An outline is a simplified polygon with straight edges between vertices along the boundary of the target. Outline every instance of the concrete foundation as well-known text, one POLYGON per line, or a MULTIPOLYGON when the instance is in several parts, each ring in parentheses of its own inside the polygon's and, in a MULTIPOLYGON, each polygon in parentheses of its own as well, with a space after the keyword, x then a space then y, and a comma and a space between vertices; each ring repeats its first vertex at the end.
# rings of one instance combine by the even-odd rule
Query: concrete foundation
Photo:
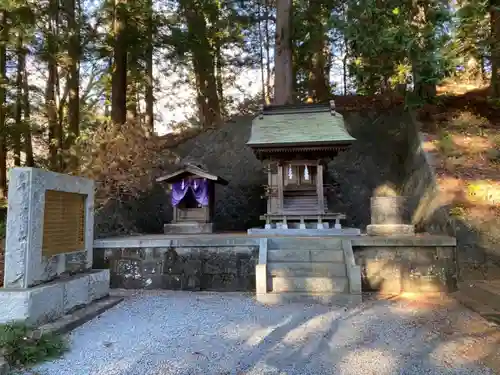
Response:
MULTIPOLYGON (((308 248, 324 246, 327 251, 335 238, 305 236, 280 236, 268 233, 253 235, 238 233, 198 235, 149 235, 99 239, 94 242, 94 267, 111 269, 111 288, 193 290, 232 291, 256 291, 258 295, 264 292, 256 289, 256 277, 265 280, 267 273, 274 271, 268 268, 266 259, 260 259, 259 248, 263 238, 275 239, 281 237, 285 249, 295 247, 294 256, 304 257, 301 261, 331 262, 334 256, 341 252, 321 251, 311 253, 308 248), (297 246, 297 241, 302 241, 305 246, 297 246)), ((356 265, 360 266, 363 291, 380 290, 386 292, 402 291, 415 292, 430 290, 453 291, 456 271, 455 239, 447 236, 424 235, 376 236, 357 235, 338 238, 351 240, 356 265)), ((288 252, 271 250, 270 254, 275 261, 279 256, 284 262, 288 252)))
POLYGON ((96 270, 33 287, 24 289, 10 289, 8 288, 0 289, 0 324, 16 321, 20 321, 34 325, 38 325, 53 321, 78 308, 87 305, 96 300, 103 298, 109 294, 110 275, 109 270, 96 270))
POLYGON ((164 234, 204 234, 213 233, 213 223, 172 223, 170 224, 164 224, 164 234))
POLYGON ((401 224, 369 224, 366 229, 368 235, 378 236, 397 235, 415 235, 415 230, 413 225, 401 224))
POLYGON ((294 236, 298 237, 305 236, 317 236, 321 237, 338 236, 356 236, 361 235, 360 229, 356 228, 343 228, 339 229, 333 228, 313 229, 287 228, 289 229, 281 227, 277 228, 268 228, 270 229, 254 228, 248 229, 247 233, 250 235, 269 235, 290 236, 294 236))

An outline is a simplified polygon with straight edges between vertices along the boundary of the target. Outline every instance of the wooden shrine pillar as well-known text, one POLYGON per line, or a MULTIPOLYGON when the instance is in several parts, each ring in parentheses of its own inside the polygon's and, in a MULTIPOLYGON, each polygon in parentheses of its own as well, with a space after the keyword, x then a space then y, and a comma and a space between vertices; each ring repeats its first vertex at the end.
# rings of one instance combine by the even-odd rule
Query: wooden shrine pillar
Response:
POLYGON ((323 175, 323 165, 320 163, 318 163, 317 168, 316 182, 318 201, 318 213, 325 213, 324 206, 324 196, 323 175))
POLYGON ((283 212, 284 208, 284 179, 284 174, 283 165, 280 161, 277 166, 278 178, 278 210, 279 212, 283 212))

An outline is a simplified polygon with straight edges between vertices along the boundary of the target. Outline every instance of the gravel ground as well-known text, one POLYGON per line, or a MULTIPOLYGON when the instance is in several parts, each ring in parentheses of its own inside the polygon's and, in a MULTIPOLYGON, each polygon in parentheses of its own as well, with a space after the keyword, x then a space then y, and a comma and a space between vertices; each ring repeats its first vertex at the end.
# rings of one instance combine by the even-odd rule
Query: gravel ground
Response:
POLYGON ((71 350, 61 359, 35 367, 29 374, 44 375, 168 375, 179 374, 230 375, 277 374, 298 375, 345 374, 362 375, 415 374, 494 374, 495 372, 474 362, 465 354, 464 349, 475 345, 475 338, 450 331, 450 316, 459 316, 462 322, 478 318, 464 308, 431 307, 407 301, 382 300, 365 302, 357 308, 346 311, 317 305, 292 304, 270 307, 259 305, 251 297, 241 294, 189 293, 185 292, 136 293, 117 306, 70 333, 71 350))

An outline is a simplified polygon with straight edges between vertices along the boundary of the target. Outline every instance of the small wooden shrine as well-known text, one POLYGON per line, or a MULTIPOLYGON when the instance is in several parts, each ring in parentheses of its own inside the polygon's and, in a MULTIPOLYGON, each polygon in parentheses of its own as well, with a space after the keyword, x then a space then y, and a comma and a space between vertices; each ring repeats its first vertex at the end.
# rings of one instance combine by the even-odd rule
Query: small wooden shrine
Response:
POLYGON ((187 163, 175 172, 158 178, 156 181, 169 184, 171 188, 171 202, 173 209, 173 218, 171 224, 164 224, 164 232, 169 234, 182 233, 209 233, 213 232, 213 225, 215 184, 227 185, 229 182, 218 176, 212 174, 200 166, 187 163))
POLYGON ((346 150, 355 140, 345 128, 343 116, 335 111, 335 102, 330 100, 330 105, 309 104, 276 106, 262 106, 259 114, 253 121, 250 139, 247 143, 253 150, 255 154, 265 165, 268 177, 268 183, 265 187, 267 200, 267 213, 260 218, 266 221, 266 229, 271 229, 276 222, 279 229, 288 229, 290 221, 300 222, 299 229, 320 229, 329 228, 328 221, 335 221, 335 228, 340 229, 340 220, 345 218, 345 214, 329 212, 327 198, 325 193, 324 174, 327 162, 337 155, 339 151, 346 150), (307 226, 306 223, 312 221, 317 223, 307 226))

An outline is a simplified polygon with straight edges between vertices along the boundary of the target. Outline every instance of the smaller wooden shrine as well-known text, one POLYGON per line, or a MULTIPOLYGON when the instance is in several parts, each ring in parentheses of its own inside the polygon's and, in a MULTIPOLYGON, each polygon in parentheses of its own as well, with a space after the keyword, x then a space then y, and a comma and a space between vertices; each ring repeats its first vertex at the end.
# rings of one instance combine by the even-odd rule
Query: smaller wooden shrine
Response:
POLYGON ((330 229, 328 221, 335 221, 334 229, 341 229, 340 220, 345 218, 345 213, 330 212, 325 189, 330 187, 324 184, 324 174, 327 168, 327 163, 341 151, 348 149, 355 140, 345 128, 343 116, 335 111, 335 103, 331 100, 330 105, 308 104, 273 106, 262 106, 259 115, 253 120, 250 139, 247 143, 253 150, 255 154, 264 164, 267 170, 268 182, 265 187, 267 200, 267 212, 260 218, 266 221, 266 229, 283 229, 290 229, 290 222, 299 222, 299 229, 330 229))
POLYGON ((156 182, 166 183, 170 185, 171 189, 171 202, 173 209, 173 215, 172 222, 164 225, 164 233, 168 234, 185 233, 213 233, 213 227, 214 204, 215 190, 215 184, 227 185, 228 181, 220 177, 210 173, 202 167, 194 164, 186 163, 181 166, 176 172, 157 178, 156 182))

